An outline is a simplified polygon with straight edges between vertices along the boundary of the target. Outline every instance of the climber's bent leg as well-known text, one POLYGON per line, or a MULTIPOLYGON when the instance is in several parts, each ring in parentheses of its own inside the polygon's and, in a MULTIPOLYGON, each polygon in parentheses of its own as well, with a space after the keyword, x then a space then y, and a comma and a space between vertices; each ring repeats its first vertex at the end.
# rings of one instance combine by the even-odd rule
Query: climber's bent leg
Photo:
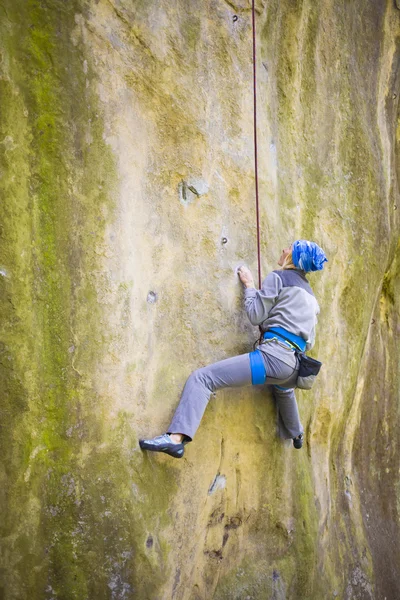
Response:
POLYGON ((252 384, 252 380, 249 353, 226 359, 197 370, 192 373, 187 380, 178 406, 167 430, 168 433, 180 433, 192 440, 201 420, 209 400, 211 393, 223 388, 248 386, 252 384))
POLYGON ((301 424, 300 419, 297 402, 293 388, 283 389, 285 388, 275 385, 272 388, 273 395, 275 400, 279 415, 279 428, 281 437, 287 439, 293 439, 303 432, 303 428, 301 424))

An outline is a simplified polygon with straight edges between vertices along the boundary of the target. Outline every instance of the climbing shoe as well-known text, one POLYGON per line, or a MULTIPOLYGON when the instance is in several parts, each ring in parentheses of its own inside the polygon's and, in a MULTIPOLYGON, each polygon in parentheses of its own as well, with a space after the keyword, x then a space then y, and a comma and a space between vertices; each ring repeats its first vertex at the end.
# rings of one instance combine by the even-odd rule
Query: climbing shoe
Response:
POLYGON ((184 443, 174 443, 166 432, 165 434, 146 440, 139 440, 139 444, 141 449, 150 451, 161 452, 168 454, 176 458, 181 458, 184 454, 184 443))
POLYGON ((294 438, 293 439, 293 445, 295 449, 301 449, 303 445, 303 433, 302 433, 298 436, 294 438))

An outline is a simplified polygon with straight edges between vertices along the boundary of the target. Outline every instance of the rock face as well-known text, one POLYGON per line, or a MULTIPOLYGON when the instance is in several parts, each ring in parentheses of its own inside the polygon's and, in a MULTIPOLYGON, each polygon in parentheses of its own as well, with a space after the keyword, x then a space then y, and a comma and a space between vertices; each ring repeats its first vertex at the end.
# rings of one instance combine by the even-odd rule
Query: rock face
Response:
POLYGON ((251 11, 249 1, 194 0, 6 0, 2 3, 0 44, 1 328, 1 596, 4 600, 119 599, 178 600, 391 599, 400 598, 399 350, 400 319, 399 90, 400 13, 394 1, 271 0, 257 2, 259 153, 263 275, 274 268, 281 248, 299 236, 317 240, 330 257, 325 271, 309 277, 322 308, 315 354, 325 364, 313 392, 297 393, 307 441, 300 453, 277 437, 275 409, 267 389, 229 390, 212 398, 199 431, 182 460, 140 452, 138 438, 164 432, 192 369, 251 349, 258 331, 247 322, 235 268, 245 262, 256 271, 252 113, 251 11))

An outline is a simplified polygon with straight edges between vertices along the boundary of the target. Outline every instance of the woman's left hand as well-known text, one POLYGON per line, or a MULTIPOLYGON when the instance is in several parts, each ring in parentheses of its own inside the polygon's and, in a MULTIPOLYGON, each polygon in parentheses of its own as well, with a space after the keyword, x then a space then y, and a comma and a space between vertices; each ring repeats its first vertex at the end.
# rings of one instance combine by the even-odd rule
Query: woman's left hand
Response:
POLYGON ((247 288, 250 287, 255 287, 253 277, 250 270, 245 266, 243 264, 238 270, 238 274, 241 281, 247 288))

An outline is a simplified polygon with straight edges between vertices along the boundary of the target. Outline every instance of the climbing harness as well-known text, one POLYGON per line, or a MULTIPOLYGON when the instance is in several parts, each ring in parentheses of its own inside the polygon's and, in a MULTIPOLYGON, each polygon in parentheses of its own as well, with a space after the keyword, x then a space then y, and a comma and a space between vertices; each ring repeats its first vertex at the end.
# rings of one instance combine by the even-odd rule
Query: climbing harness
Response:
MULTIPOLYGON (((322 366, 321 362, 306 355, 305 353, 306 343, 304 339, 280 327, 268 329, 262 336, 262 343, 270 343, 272 340, 285 345, 293 350, 299 362, 299 367, 296 387, 306 390, 311 389, 318 374, 322 366)), ((266 381, 267 375, 261 351, 257 349, 250 353, 250 365, 251 369, 252 385, 263 385, 266 381)), ((280 386, 274 386, 283 390, 288 389, 280 386)))
POLYGON ((275 327, 267 330, 262 336, 264 340, 270 339, 274 339, 282 340, 285 342, 295 350, 297 351, 304 352, 306 348, 306 344, 305 340, 301 337, 294 334, 281 327, 275 327))

